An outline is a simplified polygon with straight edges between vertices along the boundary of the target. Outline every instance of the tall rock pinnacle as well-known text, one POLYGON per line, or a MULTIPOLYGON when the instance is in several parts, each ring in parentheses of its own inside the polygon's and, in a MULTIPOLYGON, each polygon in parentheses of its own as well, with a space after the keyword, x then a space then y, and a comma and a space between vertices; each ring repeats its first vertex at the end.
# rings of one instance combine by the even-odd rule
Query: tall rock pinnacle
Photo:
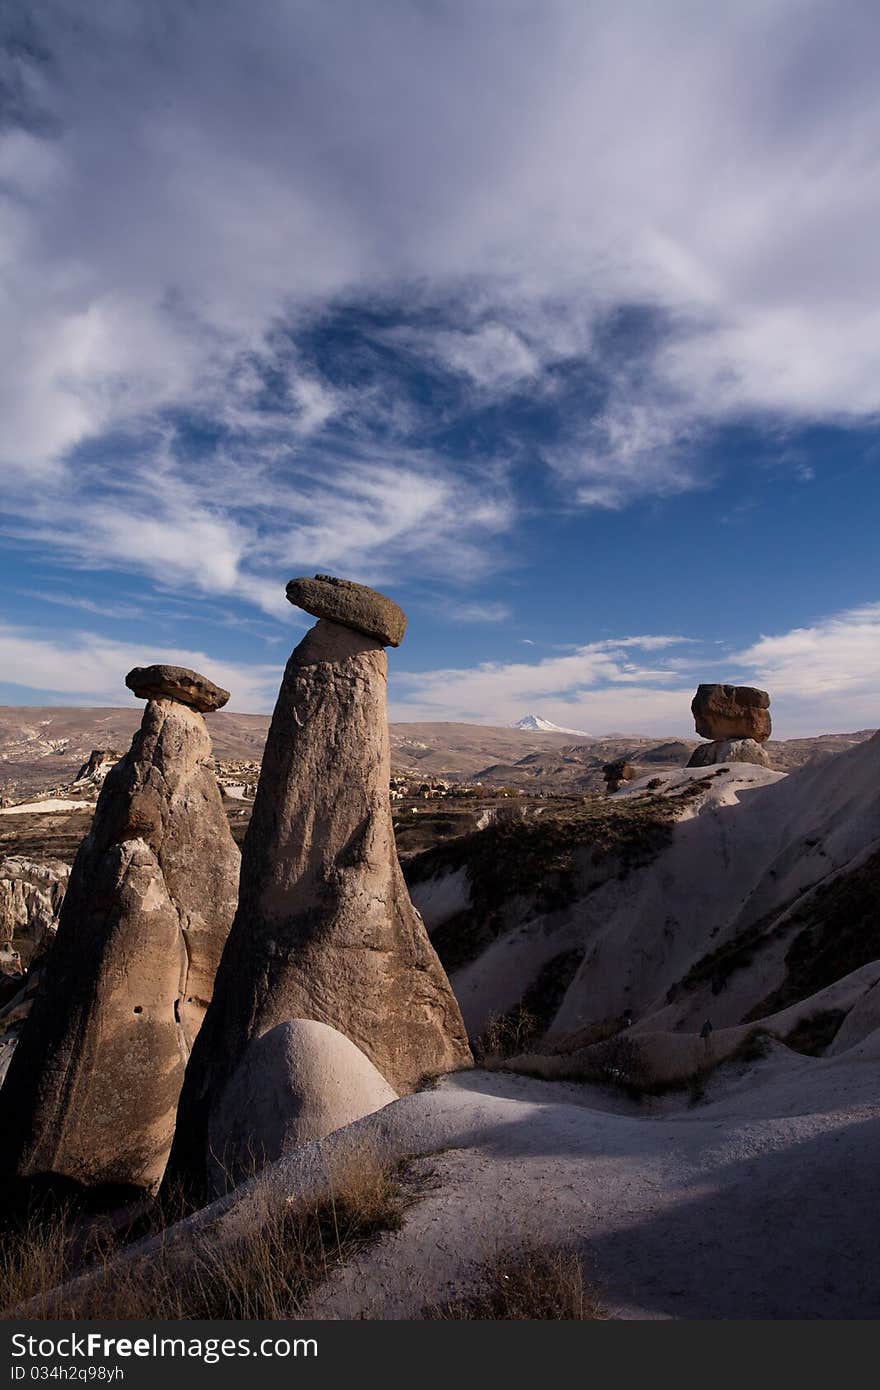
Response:
POLYGON ((187 1070, 170 1169, 198 1185, 205 1183, 206 1140, 226 1089, 249 1044, 281 1024, 299 1019, 327 1024, 355 1044, 397 1093, 411 1092, 421 1077, 469 1065, 471 1058, 459 1008, 421 920, 410 901, 397 858, 389 796, 390 752, 386 704, 387 657, 383 646, 401 640, 406 619, 395 603, 367 588, 324 576, 290 582, 287 597, 322 615, 288 660, 269 733, 250 826, 244 843, 239 907, 218 973, 213 1000, 187 1070))
POLYGON ((161 1179, 169 1151, 186 1063, 212 994, 214 976, 235 910, 240 856, 228 827, 211 762, 211 743, 201 711, 224 705, 229 694, 194 672, 159 666, 131 672, 126 683, 150 700, 128 754, 106 775, 91 829, 78 850, 61 914, 57 937, 0 1096, 0 1172, 8 1178, 63 1177, 86 1186, 110 1184, 153 1190, 161 1179))

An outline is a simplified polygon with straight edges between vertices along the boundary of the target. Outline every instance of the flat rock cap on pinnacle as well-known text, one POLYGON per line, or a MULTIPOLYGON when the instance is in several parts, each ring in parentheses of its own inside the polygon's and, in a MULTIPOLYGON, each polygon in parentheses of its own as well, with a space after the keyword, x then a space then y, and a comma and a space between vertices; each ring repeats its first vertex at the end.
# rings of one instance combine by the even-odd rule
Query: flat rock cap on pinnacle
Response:
POLYGON ((125 685, 140 699, 166 698, 175 700, 204 713, 220 709, 230 699, 230 692, 220 687, 201 674, 187 668, 164 664, 157 664, 146 667, 132 669, 125 678, 125 685))
POLYGON ((398 605, 385 596, 366 586, 328 575, 318 574, 312 578, 304 577, 292 579, 286 586, 286 594, 289 601, 314 616, 330 620, 351 628, 377 640, 387 646, 398 647, 403 638, 407 621, 406 616, 398 605))
POLYGON ((764 742, 771 734, 770 699, 768 692, 752 687, 717 684, 700 684, 691 705, 697 734, 713 740, 752 738, 758 742, 764 742))

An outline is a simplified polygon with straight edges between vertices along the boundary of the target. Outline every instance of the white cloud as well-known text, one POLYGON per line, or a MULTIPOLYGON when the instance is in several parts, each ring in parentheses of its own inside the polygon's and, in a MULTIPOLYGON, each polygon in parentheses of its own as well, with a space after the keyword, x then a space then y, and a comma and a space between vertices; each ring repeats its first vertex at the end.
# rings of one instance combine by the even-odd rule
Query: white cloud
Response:
POLYGON ((273 708, 283 668, 278 665, 241 664, 216 659, 201 651, 116 642, 88 632, 75 632, 61 639, 42 637, 30 630, 0 623, 0 666, 7 675, 13 673, 21 678, 24 689, 46 691, 71 697, 78 703, 124 704, 132 699, 124 684, 125 673, 134 667, 162 662, 196 669, 232 692, 228 709, 256 712, 273 708))
POLYGON ((447 575, 453 567, 460 582, 480 576, 493 562, 490 537, 511 527, 515 508, 504 484, 451 477, 442 460, 418 451, 398 450, 395 462, 380 462, 366 446, 357 465, 329 451, 312 470, 298 467, 294 457, 282 476, 256 459, 243 469, 235 456, 212 455, 207 464, 177 464, 163 441, 130 468, 105 469, 102 492, 86 501, 74 484, 32 494, 28 516, 6 526, 13 535, 80 568, 129 570, 147 575, 157 586, 201 596, 228 596, 247 601, 278 620, 295 621, 284 594, 284 583, 293 573, 317 569, 339 571, 368 583, 391 582, 416 569, 419 575, 447 575))
POLYGON ((468 331, 443 329, 431 332, 423 330, 398 330, 385 335, 385 340, 410 349, 437 362, 449 371, 460 374, 476 387, 494 395, 502 395, 538 375, 546 360, 532 349, 520 333, 502 323, 488 322, 468 331))
POLYGON ((455 606, 450 615, 457 621, 472 623, 495 623, 505 621, 512 616, 512 612, 508 605, 499 601, 486 600, 460 604, 455 606))
POLYGON ((573 649, 570 653, 533 662, 485 663, 469 668, 408 673, 391 670, 394 719, 457 720, 507 725, 530 708, 560 725, 585 728, 597 733, 616 731, 664 735, 693 735, 690 704, 696 684, 708 680, 756 685, 770 692, 775 737, 788 738, 877 727, 880 722, 880 603, 871 603, 822 619, 811 626, 760 638, 746 648, 720 655, 685 637, 664 635, 612 638, 573 649), (667 654, 649 666, 642 657, 652 652, 667 654))
MULTIPOLYGON (((687 637, 649 634, 590 643, 537 661, 488 662, 472 667, 410 672, 398 670, 398 655, 391 662, 391 718, 399 720, 457 720, 506 725, 530 709, 563 726, 610 732, 693 736, 690 703, 696 683, 707 678, 754 684, 770 690, 775 735, 784 738, 877 727, 880 680, 880 604, 874 602, 774 636, 763 636, 751 645, 724 656, 707 652, 687 637)), ((232 691, 231 709, 256 712, 272 709, 280 682, 282 665, 229 662, 192 649, 117 642, 84 630, 50 638, 26 627, 0 623, 0 668, 17 676, 23 689, 48 691, 76 702, 119 703, 127 700, 122 678, 130 667, 162 660, 199 670, 232 691)))
POLYGON ((732 657, 734 663, 751 671, 755 683, 770 691, 779 727, 806 733, 828 730, 849 730, 880 725, 880 603, 872 603, 827 617, 808 627, 797 628, 775 636, 764 636, 732 657))
MULTIPOLYGON (((5 474, 54 477, 72 445, 170 406, 201 404, 218 413, 244 358, 264 350, 281 319, 299 320, 350 295, 395 294, 468 306, 438 325, 425 349, 482 390, 549 389, 547 367, 570 354, 591 355, 609 374, 607 398, 589 439, 575 435, 564 455, 571 496, 586 505, 617 506, 643 493, 675 491, 699 480, 677 451, 706 424, 756 409, 796 420, 872 418, 880 409, 880 312, 864 290, 874 273, 880 206, 874 133, 880 116, 874 7, 771 0, 701 10, 688 3, 579 4, 554 2, 427 7, 343 0, 332 6, 256 0, 246 8, 95 6, 80 0, 49 0, 31 20, 52 58, 28 62, 20 45, 6 63, 33 107, 28 130, 8 128, 0 141, 0 262, 15 272, 4 281, 0 383, 5 474), (655 306, 667 324, 633 371, 610 369, 594 333, 619 303, 655 306)), ((348 405, 303 362, 292 362, 287 424, 293 435, 319 430, 348 405)), ((246 399, 227 403, 227 411, 260 432, 246 399)))
POLYGON ((23 597, 33 598, 45 603, 68 608, 72 608, 105 618, 118 619, 127 621, 144 618, 145 609, 135 603, 108 599, 102 602, 83 597, 68 594, 62 591, 55 593, 43 590, 15 589, 15 593, 23 597))
POLYGON ((581 646, 568 655, 548 657, 536 662, 486 662, 472 668, 446 669, 415 673, 393 673, 394 716, 399 719, 447 719, 505 724, 522 715, 525 707, 540 707, 540 714, 563 725, 592 710, 594 726, 603 710, 613 715, 612 726, 618 729, 627 710, 645 710, 650 685, 662 711, 673 707, 663 686, 682 679, 677 660, 651 666, 629 659, 632 650, 659 651, 680 644, 677 637, 651 636, 614 639, 581 646), (602 687, 601 696, 593 687, 602 687))

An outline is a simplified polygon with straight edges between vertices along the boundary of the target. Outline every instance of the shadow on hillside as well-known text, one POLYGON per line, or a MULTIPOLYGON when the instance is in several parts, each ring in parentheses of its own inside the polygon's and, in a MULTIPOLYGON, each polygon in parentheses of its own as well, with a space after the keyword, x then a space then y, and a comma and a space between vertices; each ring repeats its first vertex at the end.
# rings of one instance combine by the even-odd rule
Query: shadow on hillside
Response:
POLYGON ((646 1219, 586 1240, 609 1302, 628 1303, 656 1314, 693 1319, 877 1318, 880 1314, 880 1245, 877 1240, 877 1213, 880 1202, 880 1119, 870 1119, 789 1147, 724 1166, 711 1178, 712 1189, 691 1197, 684 1190, 679 1201, 646 1219))

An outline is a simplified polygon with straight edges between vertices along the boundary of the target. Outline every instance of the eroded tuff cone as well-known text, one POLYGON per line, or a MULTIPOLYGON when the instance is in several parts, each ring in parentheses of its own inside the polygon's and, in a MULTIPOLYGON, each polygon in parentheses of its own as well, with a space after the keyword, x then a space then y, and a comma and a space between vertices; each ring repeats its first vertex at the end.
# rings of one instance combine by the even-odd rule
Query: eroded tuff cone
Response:
POLYGON ((251 821, 244 844, 239 906, 217 977, 213 999, 187 1069, 169 1171, 204 1190, 208 1129, 247 1045, 289 1019, 312 1019, 336 1029, 358 1047, 399 1094, 411 1091, 422 1076, 468 1065, 471 1059, 460 1011, 421 920, 410 901, 396 854, 389 795, 390 752, 386 710, 386 656, 379 641, 323 619, 306 635, 288 662, 269 732, 251 821))
POLYGON ((765 749, 752 738, 715 741, 699 745, 694 749, 686 767, 699 767, 731 763, 749 763, 766 767, 770 767, 770 759, 765 749))
POLYGON ((214 976, 235 909, 240 855, 228 828, 211 762, 211 746, 203 716, 190 706, 163 698, 149 703, 129 752, 108 774, 99 797, 92 827, 78 851, 62 908, 57 936, 0 1095, 0 1173, 9 1179, 51 1174, 91 1186, 108 1183, 153 1190, 160 1181, 169 1151, 186 1061, 211 996, 214 976))
POLYGON ((297 578, 287 582, 286 593, 289 601, 314 616, 330 620, 374 638, 383 645, 397 647, 403 639, 407 621, 406 616, 396 603, 371 588, 346 580, 327 575, 317 575, 312 578, 297 578))
POLYGON ((204 676, 190 669, 164 664, 156 664, 142 668, 135 668, 125 677, 125 684, 138 698, 149 699, 165 698, 175 700, 204 713, 218 710, 228 702, 231 694, 204 676))
POLYGON ((753 739, 759 743, 765 741, 771 733, 771 720, 769 712, 770 698, 767 692, 755 688, 716 684, 700 684, 691 705, 695 721, 696 732, 702 737, 717 741, 726 740, 753 739))

